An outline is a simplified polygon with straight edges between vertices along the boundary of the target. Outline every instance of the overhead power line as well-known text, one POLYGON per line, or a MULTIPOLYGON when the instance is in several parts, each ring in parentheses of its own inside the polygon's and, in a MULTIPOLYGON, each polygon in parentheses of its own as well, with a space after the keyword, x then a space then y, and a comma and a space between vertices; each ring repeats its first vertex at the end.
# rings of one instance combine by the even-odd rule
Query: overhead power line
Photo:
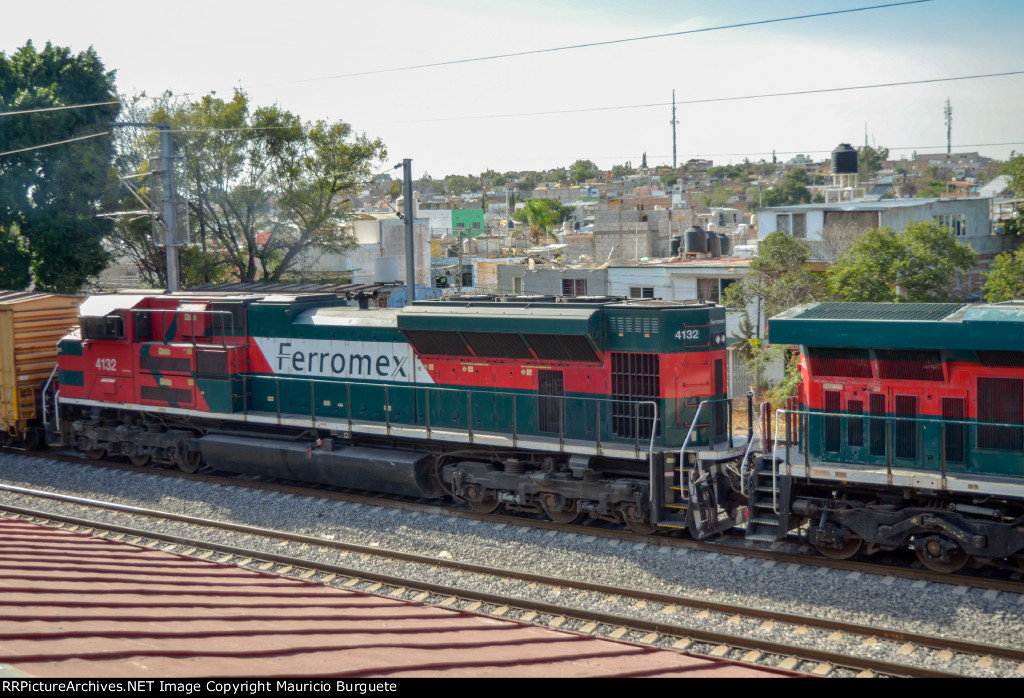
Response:
POLYGON ((470 63, 596 47, 634 42, 762 25, 835 15, 846 14, 900 6, 920 4, 933 0, 907 0, 902 2, 894 2, 876 5, 806 14, 787 17, 753 21, 641 36, 530 50, 470 58, 457 59, 390 68, 369 70, 365 71, 291 81, 253 85, 249 87, 259 87, 348 78, 470 63))
POLYGON ((0 157, 18 153, 42 149, 73 142, 85 140, 102 136, 109 135, 109 131, 96 133, 64 140, 35 146, 8 151, 4 152, 0 152, 0 157))
MULTIPOLYGON (((676 100, 675 105, 697 104, 816 94, 924 84, 1018 75, 1024 74, 1024 70, 996 73, 884 83, 866 85, 811 89, 805 90, 738 96, 684 100, 676 100)), ((391 123, 413 123, 503 118, 623 110, 672 106, 672 101, 641 104, 540 111, 469 116, 443 117, 396 122, 391 123)))
POLYGON ((103 106, 119 104, 122 103, 118 100, 92 103, 58 106, 12 111, 0 112, 0 117, 8 116, 29 114, 46 112, 103 106))

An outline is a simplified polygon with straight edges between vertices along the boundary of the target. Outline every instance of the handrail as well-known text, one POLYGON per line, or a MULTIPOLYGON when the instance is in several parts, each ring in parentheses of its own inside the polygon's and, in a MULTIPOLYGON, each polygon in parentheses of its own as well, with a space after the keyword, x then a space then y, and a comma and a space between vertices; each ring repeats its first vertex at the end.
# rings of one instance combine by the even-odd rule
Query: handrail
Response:
MULTIPOLYGON (((427 391, 427 413, 424 418, 429 429, 436 429, 437 425, 430 425, 429 418, 430 391, 467 395, 467 400, 479 396, 512 398, 513 420, 517 422, 518 398, 532 398, 543 397, 537 394, 487 390, 478 390, 418 383, 399 384, 351 381, 275 374, 255 374, 248 377, 251 385, 254 380, 274 380, 274 410, 246 410, 255 412, 270 411, 279 417, 290 412, 282 411, 280 398, 282 381, 293 381, 311 384, 311 392, 318 386, 345 387, 347 412, 350 430, 352 419, 351 387, 355 385, 366 386, 378 386, 389 394, 386 404, 390 404, 390 392, 403 389, 427 391)), ((637 426, 641 419, 638 408, 648 405, 651 409, 651 427, 646 454, 640 446, 638 428, 631 438, 638 455, 652 454, 659 427, 659 407, 655 400, 640 400, 626 401, 619 398, 576 396, 572 400, 595 403, 598 417, 600 417, 602 404, 609 405, 613 403, 628 404, 634 408, 633 421, 637 426)), ((522 438, 517 423, 512 424, 512 439, 522 438)), ((564 419, 559 437, 564 443, 564 419)), ((310 411, 315 422, 316 416, 315 403, 310 411)), ((419 424, 417 420, 397 424, 419 424)), ((601 444, 602 439, 595 438, 596 443, 601 444)), ((388 414, 387 423, 393 424, 388 414)), ((469 430, 472 435, 472 424, 468 425, 469 430)))
POLYGON ((758 433, 761 444, 761 448, 763 451, 764 441, 763 424, 768 402, 764 402, 760 404, 760 413, 756 429, 752 429, 748 437, 748 444, 741 463, 741 494, 747 497, 746 486, 746 478, 742 476, 743 471, 748 467, 748 463, 753 447, 754 440, 753 435, 755 431, 758 433))
MULTIPOLYGON (((44 428, 49 426, 47 399, 47 393, 55 375, 58 374, 59 364, 55 364, 41 391, 43 417, 42 418, 44 428)), ((54 404, 56 405, 56 395, 54 404)))

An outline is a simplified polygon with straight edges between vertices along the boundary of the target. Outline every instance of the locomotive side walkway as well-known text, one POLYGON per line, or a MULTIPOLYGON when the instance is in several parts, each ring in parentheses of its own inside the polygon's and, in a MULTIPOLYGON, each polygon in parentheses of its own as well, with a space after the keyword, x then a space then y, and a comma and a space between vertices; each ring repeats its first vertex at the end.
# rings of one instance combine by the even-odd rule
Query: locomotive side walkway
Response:
POLYGON ((13 520, 0 520, 0 661, 10 667, 1 673, 47 678, 84 677, 388 677, 644 677, 793 676, 785 672, 614 641, 292 579, 13 520))

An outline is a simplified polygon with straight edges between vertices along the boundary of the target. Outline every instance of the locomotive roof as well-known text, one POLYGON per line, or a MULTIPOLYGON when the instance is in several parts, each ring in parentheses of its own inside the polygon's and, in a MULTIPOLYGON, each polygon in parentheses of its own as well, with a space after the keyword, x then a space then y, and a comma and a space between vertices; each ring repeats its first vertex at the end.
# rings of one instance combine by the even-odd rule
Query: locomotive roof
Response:
POLYGON ((590 305, 552 304, 534 306, 506 303, 488 303, 463 307, 453 305, 448 307, 417 305, 404 308, 398 315, 398 326, 400 330, 437 330, 479 332, 523 332, 541 334, 598 334, 599 309, 590 305))
POLYGON ((768 337, 772 343, 810 346, 938 349, 969 349, 1019 351, 1024 344, 1024 301, 1013 301, 1004 303, 981 305, 938 303, 811 303, 789 309, 769 321, 768 337))

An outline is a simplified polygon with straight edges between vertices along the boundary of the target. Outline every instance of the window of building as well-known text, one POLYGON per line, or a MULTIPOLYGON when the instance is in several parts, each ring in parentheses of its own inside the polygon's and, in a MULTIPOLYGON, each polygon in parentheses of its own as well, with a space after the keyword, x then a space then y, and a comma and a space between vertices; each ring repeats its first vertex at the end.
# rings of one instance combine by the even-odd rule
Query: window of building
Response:
POLYGON ((720 301, 722 292, 730 285, 736 281, 736 279, 722 278, 697 278, 697 296, 698 300, 717 303, 720 301))
POLYGON ((802 213, 794 213, 792 216, 792 237, 800 239, 806 239, 806 214, 802 213))
POLYGON ((513 294, 518 295, 523 294, 523 285, 524 277, 513 277, 513 294))
POLYGON ((789 213, 783 214, 779 213, 776 218, 776 228, 782 231, 786 234, 799 239, 806 239, 806 213, 789 213))
POLYGON ((934 221, 939 225, 950 228, 953 232, 955 236, 960 237, 966 236, 966 216, 963 214, 942 214, 934 216, 934 221))
POLYGON ((653 287, 630 287, 630 298, 654 298, 654 291, 653 287))
POLYGON ((587 279, 562 279, 562 295, 567 296, 583 296, 587 295, 587 279))

